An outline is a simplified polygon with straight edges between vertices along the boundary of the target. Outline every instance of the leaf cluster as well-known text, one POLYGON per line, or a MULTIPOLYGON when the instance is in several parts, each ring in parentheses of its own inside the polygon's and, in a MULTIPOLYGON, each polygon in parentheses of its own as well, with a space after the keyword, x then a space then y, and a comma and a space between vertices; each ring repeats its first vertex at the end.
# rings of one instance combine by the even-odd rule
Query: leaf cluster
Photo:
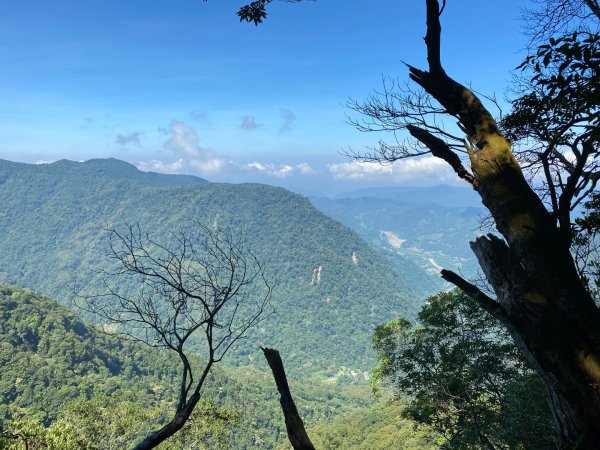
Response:
POLYGON ((457 291, 438 294, 430 298, 419 314, 416 326, 403 319, 398 319, 377 328, 372 341, 380 363, 374 371, 375 379, 390 384, 399 396, 406 396, 409 400, 403 416, 432 427, 445 438, 444 448, 553 448, 549 414, 545 405, 541 383, 526 366, 520 354, 501 326, 493 321, 472 299, 457 291))
MULTIPOLYGON (((245 5, 240 8, 236 14, 239 18, 240 22, 249 22, 253 23, 257 26, 265 20, 267 16, 267 6, 274 0, 255 0, 250 3, 245 5)), ((304 0, 281 0, 290 3, 297 3, 304 0)))
POLYGON ((527 172, 531 182, 556 220, 567 244, 572 245, 574 254, 587 257, 585 250, 573 236, 573 211, 589 199, 595 190, 600 176, 598 156, 600 141, 600 42, 600 33, 574 32, 556 37, 551 37, 548 42, 538 47, 534 53, 527 57, 519 67, 522 75, 516 76, 514 90, 518 95, 512 102, 513 109, 502 121, 501 125, 505 132, 513 141, 513 150, 527 172))
MULTIPOLYGON (((5 439, 0 438, 0 448, 8 450, 40 449, 49 450, 115 450, 129 447, 145 434, 151 431, 153 424, 166 419, 164 407, 147 407, 138 403, 107 396, 96 396, 88 400, 81 398, 66 404, 57 419, 48 426, 44 426, 37 417, 28 417, 24 412, 18 413, 5 423, 5 439)), ((200 402, 194 413, 181 432, 168 441, 158 446, 158 450, 175 450, 185 448, 208 449, 228 449, 233 430, 239 419, 239 413, 233 408, 218 406, 213 400, 205 399, 200 402)))
POLYGON ((268 4, 273 0, 256 0, 249 4, 243 6, 238 10, 237 14, 240 20, 241 21, 252 22, 257 25, 263 22, 267 15, 266 6, 268 4))
POLYGON ((511 132, 514 139, 521 139, 529 136, 547 140, 554 139, 557 146, 566 143, 575 136, 572 132, 562 136, 570 128, 578 126, 585 132, 593 132, 598 127, 600 98, 600 35, 574 33, 569 35, 550 39, 548 44, 539 46, 536 53, 527 57, 518 68, 529 74, 532 91, 513 101, 513 112, 505 118, 504 125, 511 132))

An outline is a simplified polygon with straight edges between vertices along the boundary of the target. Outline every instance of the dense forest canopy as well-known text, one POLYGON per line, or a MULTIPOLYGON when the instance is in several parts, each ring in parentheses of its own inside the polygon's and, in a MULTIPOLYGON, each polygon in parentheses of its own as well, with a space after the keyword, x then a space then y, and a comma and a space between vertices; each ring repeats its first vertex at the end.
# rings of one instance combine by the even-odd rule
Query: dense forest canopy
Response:
MULTIPOLYGON (((107 335, 82 322, 75 314, 56 302, 27 290, 5 286, 0 291, 0 359, 3 370, 0 382, 0 426, 9 434, 22 435, 40 447, 61 450, 124 448, 131 446, 169 417, 176 399, 179 373, 176 357, 107 335)), ((275 387, 265 373, 253 366, 236 369, 218 369, 213 371, 196 414, 186 428, 159 448, 179 448, 195 443, 203 448, 276 448, 285 437, 285 429, 275 397, 275 387)), ((344 439, 346 427, 364 430, 355 439, 367 438, 370 433, 384 432, 396 418, 392 415, 380 424, 358 424, 366 408, 376 405, 368 387, 324 385, 294 381, 291 385, 308 426, 329 421, 334 429, 338 419, 353 414, 339 424, 339 429, 327 433, 330 439, 344 439)), ((424 445, 431 441, 426 430, 413 436, 413 423, 404 419, 401 423, 406 439, 424 445)), ((24 448, 23 440, 1 440, 0 446, 17 450, 24 448)), ((372 412, 376 416, 396 411, 401 405, 390 407, 380 404, 372 412)))
MULTIPOLYGON (((374 360, 367 343, 376 325, 399 313, 413 318, 419 303, 428 293, 428 275, 413 263, 403 258, 398 265, 391 265, 353 232, 317 211, 307 199, 279 188, 253 184, 237 185, 210 183, 184 177, 143 173, 128 164, 114 160, 93 160, 85 163, 62 161, 47 165, 18 164, 0 161, 0 210, 3 215, 0 230, 9 238, 0 241, 0 260, 4 281, 35 289, 66 303, 72 289, 89 294, 104 292, 101 269, 114 269, 106 255, 108 248, 108 226, 122 231, 127 224, 139 224, 141 230, 161 240, 198 220, 210 224, 216 223, 248 238, 248 246, 265 267, 267 278, 274 281, 272 303, 276 313, 254 330, 232 350, 229 363, 243 365, 262 358, 258 345, 274 346, 286 354, 293 371, 318 374, 319 378, 352 378, 350 370, 356 371, 363 380, 374 360), (297 346, 295 336, 305 336, 303 346, 297 346)), ((124 294, 134 280, 126 280, 124 294)))

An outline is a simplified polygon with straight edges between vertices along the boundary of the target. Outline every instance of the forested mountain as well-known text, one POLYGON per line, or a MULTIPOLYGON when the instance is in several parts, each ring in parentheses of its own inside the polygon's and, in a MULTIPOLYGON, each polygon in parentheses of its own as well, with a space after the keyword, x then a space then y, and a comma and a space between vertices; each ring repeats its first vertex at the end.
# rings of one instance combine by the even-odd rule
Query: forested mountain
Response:
POLYGON ((392 199, 403 203, 436 204, 440 206, 465 208, 463 207, 472 207, 481 208, 482 206, 480 198, 473 189, 467 187, 444 185, 439 185, 435 186, 399 186, 369 187, 341 193, 332 197, 336 199, 350 198, 354 199, 366 197, 392 199))
POLYGON ((338 220, 355 231, 381 253, 400 263, 407 260, 416 264, 431 275, 430 283, 440 289, 445 286, 439 276, 439 270, 443 267, 471 276, 476 272, 478 266, 468 243, 482 232, 482 219, 485 215, 484 210, 470 189, 445 186, 436 187, 398 188, 371 188, 347 193, 333 198, 311 197, 312 204, 326 214, 338 220))
MULTIPOLYGON (((58 435, 64 444, 51 447, 66 450, 83 448, 98 449, 129 447, 170 415, 178 384, 178 361, 167 353, 123 341, 97 331, 84 323, 71 312, 54 301, 19 288, 0 287, 0 364, 3 372, 0 381, 0 425, 14 431, 14 427, 26 428, 31 440, 41 439, 43 428, 53 424, 47 433, 58 435)), ((271 448, 285 441, 285 429, 278 402, 278 395, 271 377, 252 367, 217 369, 203 394, 205 401, 200 406, 202 424, 196 425, 191 420, 190 427, 198 427, 194 440, 200 440, 206 448, 271 448)), ((372 406, 376 402, 365 386, 316 386, 292 381, 292 387, 298 406, 308 426, 343 418, 339 425, 331 424, 332 430, 327 432, 330 437, 341 440, 344 428, 354 421, 354 439, 368 439, 374 432, 374 423, 358 419, 358 409, 372 406)), ((161 449, 182 448, 188 434, 185 430, 161 449)), ((395 435, 409 442, 429 443, 425 434, 415 435, 395 435)), ((377 406, 370 414, 378 417, 388 409, 377 406)), ((412 423, 402 420, 402 426, 412 430, 412 423)), ((390 426, 390 421, 398 420, 391 417, 380 426, 390 426)), ((11 442, 0 439, 0 447, 11 442)))
POLYGON ((93 293, 102 291, 100 269, 107 264, 107 226, 123 228, 126 223, 136 224, 159 240, 182 227, 189 226, 191 219, 227 226, 248 237, 248 244, 266 267, 269 276, 276 284, 272 302, 277 312, 236 346, 227 363, 243 365, 260 358, 259 345, 273 346, 282 352, 291 372, 300 370, 316 372, 327 378, 364 379, 372 361, 369 340, 375 326, 397 316, 412 317, 431 288, 428 275, 408 259, 400 258, 399 263, 384 259, 354 232, 316 210, 307 199, 282 189, 256 184, 237 185, 209 183, 197 178, 143 173, 126 163, 116 160, 94 160, 82 163, 63 160, 52 164, 31 165, 0 161, 0 262, 1 282, 28 287, 67 303, 71 286, 93 293))

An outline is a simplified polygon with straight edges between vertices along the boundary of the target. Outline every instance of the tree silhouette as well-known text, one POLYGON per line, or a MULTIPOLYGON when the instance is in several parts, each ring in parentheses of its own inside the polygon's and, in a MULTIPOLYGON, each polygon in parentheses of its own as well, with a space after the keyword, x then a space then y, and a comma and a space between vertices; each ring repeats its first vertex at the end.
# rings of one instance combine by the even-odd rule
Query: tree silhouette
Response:
POLYGON ((271 288, 267 281, 263 266, 248 248, 243 238, 237 238, 228 230, 214 229, 196 221, 190 229, 171 233, 168 242, 159 241, 142 232, 139 226, 129 226, 123 231, 109 229, 109 256, 116 262, 116 269, 105 272, 104 283, 106 290, 103 294, 79 297, 82 301, 81 307, 106 321, 112 331, 127 339, 138 341, 150 346, 163 348, 177 354, 181 363, 179 394, 173 418, 134 447, 139 450, 153 448, 180 430, 190 417, 201 397, 203 387, 214 364, 220 362, 231 347, 251 328, 267 317, 271 288), (204 361, 200 364, 190 357, 191 345, 197 354, 199 348, 203 350, 204 361), (140 286, 135 292, 123 292, 124 285, 140 286))

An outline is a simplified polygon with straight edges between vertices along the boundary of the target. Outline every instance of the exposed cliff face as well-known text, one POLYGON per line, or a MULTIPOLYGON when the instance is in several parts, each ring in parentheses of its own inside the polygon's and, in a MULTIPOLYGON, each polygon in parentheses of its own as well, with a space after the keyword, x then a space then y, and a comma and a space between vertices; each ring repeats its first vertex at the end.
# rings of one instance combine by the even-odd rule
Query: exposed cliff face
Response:
POLYGON ((313 270, 310 284, 311 286, 318 285, 321 283, 321 275, 323 267, 320 264, 318 267, 313 270))

